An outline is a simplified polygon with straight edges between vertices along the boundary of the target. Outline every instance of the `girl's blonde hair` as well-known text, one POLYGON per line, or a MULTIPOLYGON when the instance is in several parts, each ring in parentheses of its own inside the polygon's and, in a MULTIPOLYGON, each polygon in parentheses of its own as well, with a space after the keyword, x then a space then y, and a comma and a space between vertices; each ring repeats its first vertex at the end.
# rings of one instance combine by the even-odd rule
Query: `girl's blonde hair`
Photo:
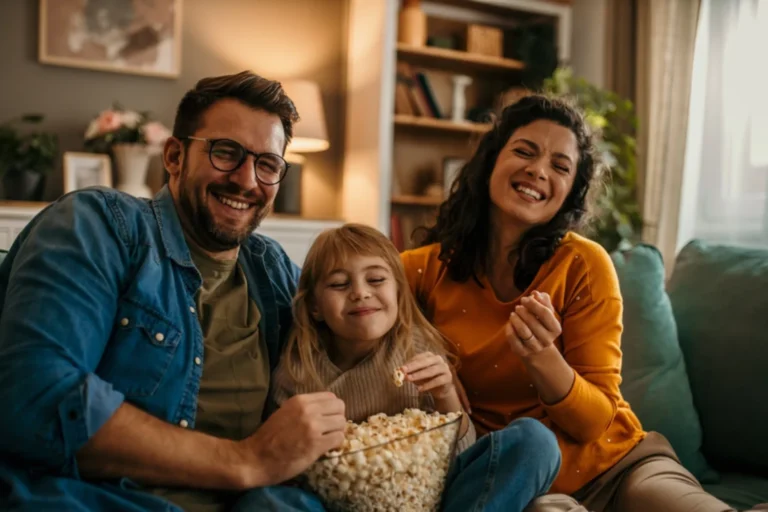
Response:
POLYGON ((285 366, 289 376, 298 385, 323 384, 316 369, 317 357, 325 348, 323 341, 332 335, 325 323, 315 320, 311 314, 314 305, 316 285, 333 269, 337 268, 352 255, 380 256, 390 268, 396 283, 398 312, 394 326, 382 339, 388 349, 399 350, 407 359, 414 355, 414 340, 418 339, 429 350, 451 355, 444 338, 423 315, 410 289, 399 254, 389 239, 376 229, 364 225, 350 223, 337 228, 324 231, 318 236, 309 250, 304 263, 299 281, 298 290, 293 302, 294 325, 286 346, 282 362, 285 366))

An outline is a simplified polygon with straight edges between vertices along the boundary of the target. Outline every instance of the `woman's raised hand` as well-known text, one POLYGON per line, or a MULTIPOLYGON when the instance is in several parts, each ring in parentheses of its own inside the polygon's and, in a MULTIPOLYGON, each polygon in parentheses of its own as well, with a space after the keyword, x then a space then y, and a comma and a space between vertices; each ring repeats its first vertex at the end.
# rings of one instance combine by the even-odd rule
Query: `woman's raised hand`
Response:
POLYGON ((535 291, 528 296, 521 298, 520 303, 511 314, 506 329, 507 339, 513 351, 522 358, 529 358, 541 352, 549 350, 554 347, 554 341, 562 332, 561 325, 555 314, 554 308, 548 294, 535 291))

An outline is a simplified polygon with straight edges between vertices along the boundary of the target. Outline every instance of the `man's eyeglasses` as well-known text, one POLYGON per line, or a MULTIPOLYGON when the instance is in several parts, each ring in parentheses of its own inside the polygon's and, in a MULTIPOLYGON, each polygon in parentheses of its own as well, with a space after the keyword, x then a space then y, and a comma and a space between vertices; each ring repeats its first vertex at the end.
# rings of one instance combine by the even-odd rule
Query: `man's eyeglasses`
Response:
POLYGON ((207 142, 209 146, 208 151, 209 159, 213 167, 222 172, 233 172, 243 164, 249 154, 255 158, 255 174, 258 181, 265 185, 276 185, 284 178, 290 165, 280 156, 272 153, 256 153, 248 150, 237 142, 229 139, 212 139, 189 136, 187 139, 207 142))

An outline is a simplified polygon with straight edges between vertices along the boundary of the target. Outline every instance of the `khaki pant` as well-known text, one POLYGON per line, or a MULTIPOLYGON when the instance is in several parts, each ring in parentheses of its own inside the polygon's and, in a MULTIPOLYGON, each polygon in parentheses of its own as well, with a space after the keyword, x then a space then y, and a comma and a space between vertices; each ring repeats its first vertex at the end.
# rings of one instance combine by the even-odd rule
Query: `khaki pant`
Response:
POLYGON ((570 496, 554 494, 544 496, 533 501, 525 512, 633 512, 729 512, 735 510, 705 491, 695 477, 682 466, 666 439, 658 433, 650 432, 647 437, 615 466, 570 496))

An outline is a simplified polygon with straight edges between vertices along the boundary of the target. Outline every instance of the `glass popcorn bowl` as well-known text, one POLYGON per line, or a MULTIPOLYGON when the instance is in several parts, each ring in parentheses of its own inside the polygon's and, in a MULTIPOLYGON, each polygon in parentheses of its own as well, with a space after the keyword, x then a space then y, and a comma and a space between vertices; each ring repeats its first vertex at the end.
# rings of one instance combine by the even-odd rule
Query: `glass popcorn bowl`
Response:
POLYGON ((305 474, 309 488, 318 494, 328 510, 358 512, 381 511, 436 511, 439 507, 447 476, 454 458, 461 424, 461 414, 441 415, 411 409, 393 417, 377 415, 360 425, 349 424, 344 449, 332 452, 318 460, 305 474), (414 432, 408 428, 389 428, 388 419, 402 417, 415 421, 421 431, 414 432), (378 428, 372 428, 370 421, 378 419, 378 428))

